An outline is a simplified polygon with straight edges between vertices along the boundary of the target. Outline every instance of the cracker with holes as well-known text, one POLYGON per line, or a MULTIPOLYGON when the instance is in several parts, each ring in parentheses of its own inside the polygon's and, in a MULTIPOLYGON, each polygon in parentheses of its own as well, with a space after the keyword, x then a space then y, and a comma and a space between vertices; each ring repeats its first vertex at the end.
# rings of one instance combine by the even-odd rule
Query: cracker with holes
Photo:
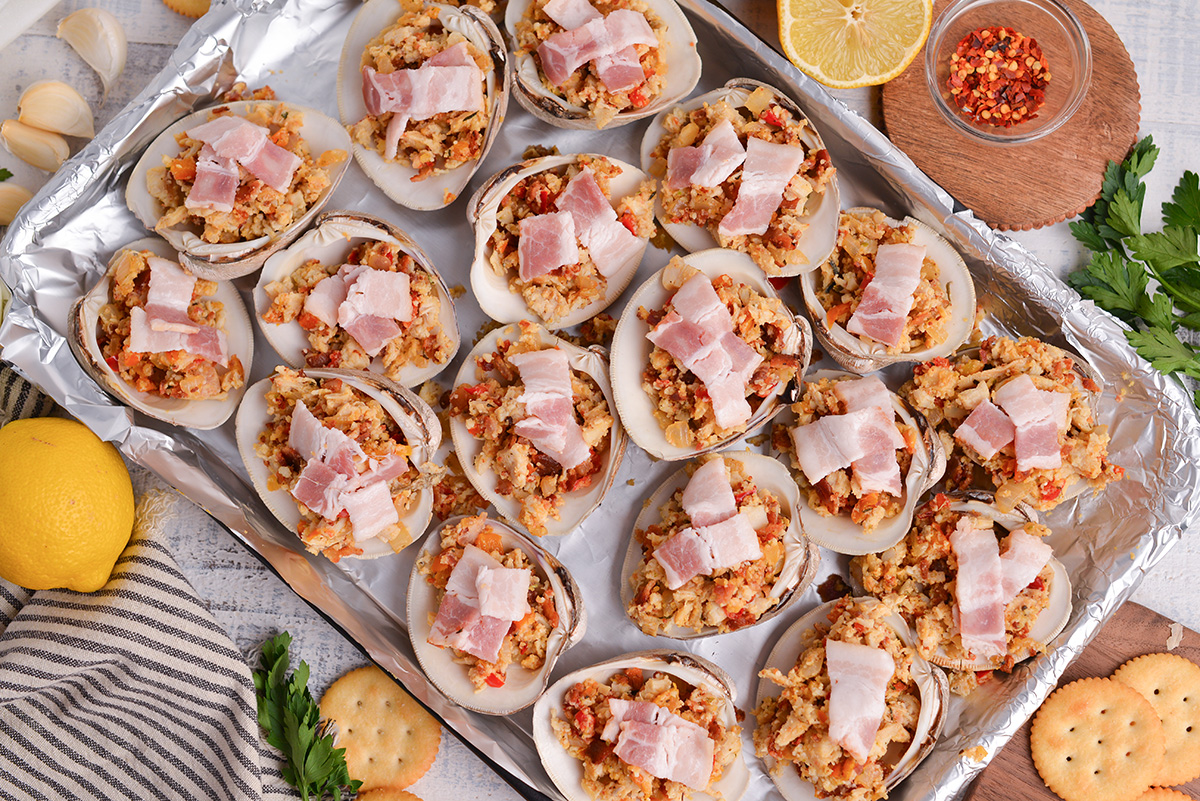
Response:
POLYGON ((1136 801, 1191 801, 1191 797, 1181 792, 1171 789, 1157 787, 1149 790, 1144 794, 1136 799, 1136 801))
POLYGON ((1200 666, 1181 656, 1165 653, 1159 653, 1136 658, 1126 663, 1113 674, 1112 678, 1135 689, 1148 700, 1163 722, 1166 740, 1166 754, 1162 768, 1153 781, 1153 785, 1168 786, 1183 784, 1200 776, 1200 666))
POLYGON ((355 801, 423 801, 418 796, 406 790, 392 787, 381 787, 364 793, 360 792, 355 798, 355 801))
POLYGON ((390 677, 377 667, 368 666, 351 671, 334 682, 325 693, 319 705, 322 716, 336 722, 336 745, 346 749, 345 756, 350 776, 363 782, 361 789, 364 793, 375 788, 402 789, 417 781, 433 765, 440 743, 441 725, 430 715, 390 677))
POLYGON ((1040 708, 1031 726, 1031 747, 1034 764, 1047 787, 1066 801, 1133 801, 1150 788, 1162 765, 1165 739, 1162 724, 1150 703, 1132 688, 1110 679, 1090 678, 1076 681, 1057 690, 1040 708))

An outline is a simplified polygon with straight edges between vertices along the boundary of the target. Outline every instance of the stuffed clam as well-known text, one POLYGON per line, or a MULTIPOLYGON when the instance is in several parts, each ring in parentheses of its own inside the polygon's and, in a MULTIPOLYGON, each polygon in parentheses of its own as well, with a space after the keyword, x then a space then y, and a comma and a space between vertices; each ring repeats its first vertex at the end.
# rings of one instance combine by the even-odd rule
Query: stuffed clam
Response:
POLYGON ((747 253, 764 273, 773 276, 795 275, 818 268, 835 246, 840 200, 836 172, 821 139, 797 103, 775 88, 749 79, 733 79, 723 87, 663 111, 648 126, 641 145, 642 168, 663 182, 656 201, 656 215, 672 238, 690 252, 720 246, 747 253))
POLYGON ((495 330, 479 342, 462 365, 449 398, 450 430, 461 466, 473 486, 508 521, 538 536, 568 534, 596 509, 615 479, 625 448, 625 433, 616 415, 606 357, 602 352, 575 347, 527 320, 495 330))
POLYGON ((245 275, 261 267, 270 254, 297 238, 329 199, 348 167, 349 136, 336 121, 313 109, 273 100, 244 100, 224 104, 192 113, 168 127, 153 141, 133 169, 126 190, 126 204, 144 225, 164 237, 180 254, 181 263, 194 273, 205 278, 228 279, 245 275))
POLYGON ((406 7, 392 0, 369 0, 358 13, 347 36, 339 64, 337 97, 340 117, 349 130, 356 160, 370 179, 394 201, 413 210, 444 208, 461 195, 494 141, 507 109, 509 86, 507 51, 493 20, 476 7, 427 3, 406 7))
POLYGON ((875 209, 856 208, 841 213, 836 249, 818 269, 801 275, 799 282, 818 342, 844 368, 863 375, 896 362, 919 362, 950 355, 969 338, 975 326, 976 307, 973 281, 963 259, 948 242, 923 223, 910 217, 898 222, 875 209))
POLYGON ((294 370, 280 365, 272 376, 251 386, 237 413, 236 438, 240 455, 256 489, 267 507, 283 525, 300 537, 309 553, 320 553, 335 562, 342 558, 375 558, 401 551, 423 533, 431 518, 433 499, 432 484, 441 470, 429 462, 441 442, 441 427, 433 411, 418 397, 399 385, 368 373, 344 370, 294 370))
POLYGON ((668 798, 684 801, 739 801, 748 788, 749 774, 741 753, 741 730, 735 705, 736 690, 730 678, 717 666, 690 653, 656 650, 627 654, 566 675, 549 687, 533 708, 533 738, 543 765, 557 787, 569 801, 619 798, 634 801, 668 798))
POLYGON ((634 441, 654 457, 667 460, 685 459, 721 448, 762 426, 785 407, 782 398, 785 389, 805 371, 812 346, 807 322, 795 317, 747 255, 731 250, 713 249, 675 258, 636 290, 618 323, 613 342, 613 386, 620 418, 634 441))
POLYGON ((785 631, 767 658, 757 690, 756 727, 753 736, 756 753, 764 760, 778 789, 787 801, 808 801, 815 798, 842 797, 876 801, 883 798, 932 751, 947 716, 948 690, 945 676, 917 653, 912 635, 902 618, 876 598, 845 598, 818 606, 785 631), (854 769, 843 769, 849 759, 854 769), (841 692, 835 681, 845 682, 841 692))
POLYGON ((799 513, 804 533, 820 545, 843 554, 874 553, 892 546, 906 535, 919 498, 940 479, 947 465, 939 442, 922 415, 914 412, 876 376, 861 377, 841 371, 821 370, 807 375, 789 419, 774 427, 772 444, 793 468, 793 476, 806 500, 799 513))
POLYGON ((1011 671, 1014 664, 1045 650, 1048 644, 1064 627, 1071 613, 1071 585, 1067 571, 1044 540, 1051 532, 1026 505, 1005 513, 995 507, 992 493, 976 492, 937 494, 917 509, 911 531, 899 544, 879 553, 855 557, 850 564, 852 580, 867 593, 883 600, 915 628, 917 651, 927 660, 950 670, 950 689, 964 696, 990 677, 993 670, 1011 671), (988 563, 999 562, 1000 571, 989 572, 988 563), (998 594, 990 576, 1000 576, 998 594))
POLYGON ((645 634, 683 639, 729 632, 771 620, 799 599, 814 578, 820 563, 819 549, 802 534, 797 513, 802 501, 787 469, 774 458, 748 452, 727 452, 703 456, 678 470, 657 489, 637 518, 622 570, 621 600, 626 612, 645 634))
POLYGON ((233 413, 245 391, 245 380, 253 359, 253 328, 241 297, 232 283, 198 278, 176 262, 177 254, 161 239, 143 239, 125 246, 112 257, 104 277, 71 308, 68 342, 80 365, 101 387, 127 406, 169 423, 199 429, 219 427, 233 413))
POLYGON ((557 127, 583 129, 614 127, 648 117, 683 99, 694 89, 702 71, 694 32, 675 0, 512 0, 505 11, 505 26, 514 46, 514 93, 519 103, 534 116, 557 127))
POLYGON ((546 687, 557 657, 582 638, 587 624, 581 593, 566 568, 529 538, 496 521, 481 515, 449 519, 428 535, 414 566, 408 590, 408 624, 413 647, 426 676, 458 705, 483 714, 509 715, 533 703, 546 687))
POLYGON ((312 230, 267 261, 254 292, 255 309, 264 334, 283 359, 293 367, 358 369, 372 371, 409 388, 417 385, 439 373, 455 355, 460 341, 451 293, 430 259, 404 231, 378 218, 357 212, 340 211, 323 213, 312 230))
POLYGON ((467 213, 475 232, 475 251, 471 271, 472 289, 483 311, 498 322, 507 323, 536 318, 552 329, 572 326, 591 318, 612 304, 633 280, 655 226, 653 211, 654 182, 638 168, 607 156, 583 154, 535 158, 502 171, 488 180, 473 198, 467 213))

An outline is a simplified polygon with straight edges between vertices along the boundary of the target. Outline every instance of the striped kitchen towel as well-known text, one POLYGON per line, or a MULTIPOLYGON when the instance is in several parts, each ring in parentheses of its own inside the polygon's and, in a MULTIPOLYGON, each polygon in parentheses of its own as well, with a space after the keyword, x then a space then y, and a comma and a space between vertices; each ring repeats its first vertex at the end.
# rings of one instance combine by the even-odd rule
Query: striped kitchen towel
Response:
POLYGON ((241 654, 204 606, 162 543, 161 529, 182 499, 157 491, 139 502, 133 538, 117 563, 111 579, 101 591, 89 594, 61 591, 29 592, 0 579, 0 799, 19 801, 77 799, 206 799, 237 800, 285 797, 274 752, 260 743, 251 673, 241 654))
POLYGON ((0 425, 16 419, 47 416, 54 410, 55 405, 52 399, 22 377, 9 365, 0 360, 0 425))

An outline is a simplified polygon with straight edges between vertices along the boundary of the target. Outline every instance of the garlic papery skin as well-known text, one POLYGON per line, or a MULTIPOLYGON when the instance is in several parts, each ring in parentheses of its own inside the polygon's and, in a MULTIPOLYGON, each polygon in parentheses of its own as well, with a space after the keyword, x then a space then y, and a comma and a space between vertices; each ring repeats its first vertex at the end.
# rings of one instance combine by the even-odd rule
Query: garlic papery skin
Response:
POLYGON ((100 76, 104 89, 105 96, 125 66, 127 51, 127 42, 123 28, 115 16, 109 12, 99 8, 85 8, 72 13, 59 22, 56 35, 68 43, 100 76))
POLYGON ((20 208, 32 198, 32 193, 23 187, 12 183, 0 183, 0 226, 6 226, 11 224, 20 208))
POLYGON ((18 120, 27 125, 44 130, 69 136, 92 138, 94 134, 94 120, 90 107, 80 93, 70 86, 60 81, 45 80, 33 83, 22 94, 18 102, 18 120))
POLYGON ((59 134, 35 128, 15 120, 9 119, 0 124, 0 137, 11 154, 35 167, 50 172, 56 171, 69 156, 69 146, 65 139, 59 134))

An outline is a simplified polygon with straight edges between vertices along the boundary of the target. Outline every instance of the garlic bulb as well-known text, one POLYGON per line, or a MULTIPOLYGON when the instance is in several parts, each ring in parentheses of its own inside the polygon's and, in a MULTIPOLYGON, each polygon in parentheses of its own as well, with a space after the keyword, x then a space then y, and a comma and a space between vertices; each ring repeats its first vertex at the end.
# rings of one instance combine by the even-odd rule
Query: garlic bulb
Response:
POLYGON ((32 198, 32 193, 24 187, 6 182, 0 184, 0 226, 7 226, 12 222, 20 208, 32 198))
POLYGON ((121 25, 114 15, 102 9, 94 8, 85 8, 72 13, 59 22, 56 35, 68 43, 99 75, 102 81, 105 96, 125 66, 127 51, 126 37, 121 25))
POLYGON ((69 156, 69 146, 65 139, 59 134, 32 127, 16 120, 9 119, 0 124, 0 136, 10 153, 35 167, 50 172, 56 171, 69 156))
POLYGON ((92 138, 94 134, 94 122, 92 113, 85 99, 72 87, 61 81, 36 81, 23 92, 18 102, 19 121, 36 128, 65 135, 92 138))

